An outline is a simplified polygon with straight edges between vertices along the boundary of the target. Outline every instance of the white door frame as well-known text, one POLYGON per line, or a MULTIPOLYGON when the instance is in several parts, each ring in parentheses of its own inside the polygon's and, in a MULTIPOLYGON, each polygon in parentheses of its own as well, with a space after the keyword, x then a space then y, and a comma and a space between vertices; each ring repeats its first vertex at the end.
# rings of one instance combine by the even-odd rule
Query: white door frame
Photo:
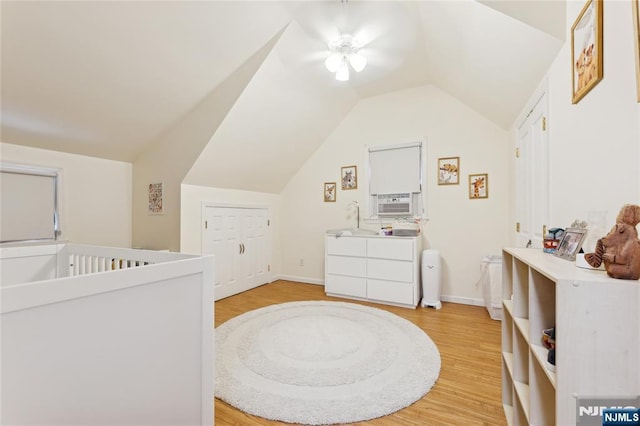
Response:
POLYGON ((517 246, 525 246, 530 240, 532 247, 542 248, 543 228, 549 224, 550 200, 549 176, 550 172, 549 161, 549 138, 548 83, 546 78, 537 89, 520 116, 515 133, 515 140, 516 154, 515 165, 514 215, 516 223, 525 222, 529 229, 518 230, 514 227, 514 239, 517 246), (525 150, 520 145, 523 132, 530 132, 536 140, 525 150), (519 162, 523 160, 528 161, 527 165, 519 162), (544 127, 539 129, 533 125, 544 127))

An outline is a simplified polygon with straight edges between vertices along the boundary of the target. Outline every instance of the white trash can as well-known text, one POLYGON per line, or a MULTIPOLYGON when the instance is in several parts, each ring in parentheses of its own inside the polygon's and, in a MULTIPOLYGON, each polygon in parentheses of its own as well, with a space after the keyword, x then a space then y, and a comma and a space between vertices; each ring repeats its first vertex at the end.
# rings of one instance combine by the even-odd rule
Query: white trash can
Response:
POLYGON ((427 249, 423 251, 421 260, 422 270, 422 296, 421 307, 432 307, 439 310, 442 307, 440 299, 441 293, 441 259, 439 251, 427 249))
POLYGON ((482 287, 485 304, 491 318, 495 320, 502 320, 502 257, 499 255, 490 255, 483 258, 481 264, 481 275, 479 283, 482 287))

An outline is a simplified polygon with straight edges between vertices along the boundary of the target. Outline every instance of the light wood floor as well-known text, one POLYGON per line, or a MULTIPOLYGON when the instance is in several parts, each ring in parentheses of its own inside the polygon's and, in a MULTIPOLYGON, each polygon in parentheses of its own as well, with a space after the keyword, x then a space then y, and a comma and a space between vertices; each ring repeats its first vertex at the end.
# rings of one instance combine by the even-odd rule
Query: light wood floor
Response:
MULTIPOLYGON (((398 315, 414 323, 428 334, 439 349, 442 363, 440 375, 434 387, 420 400, 405 409, 384 417, 355 424, 360 425, 393 426, 416 425, 506 425, 501 399, 500 322, 491 319, 486 309, 482 307, 448 303, 444 303, 441 310, 426 308, 411 309, 326 297, 323 286, 285 281, 277 281, 215 303, 215 322, 216 326, 236 316, 254 309, 284 302, 310 300, 343 300, 383 309, 398 315)), ((215 398, 215 426, 238 425, 280 425, 285 423, 272 421, 246 414, 215 398)))

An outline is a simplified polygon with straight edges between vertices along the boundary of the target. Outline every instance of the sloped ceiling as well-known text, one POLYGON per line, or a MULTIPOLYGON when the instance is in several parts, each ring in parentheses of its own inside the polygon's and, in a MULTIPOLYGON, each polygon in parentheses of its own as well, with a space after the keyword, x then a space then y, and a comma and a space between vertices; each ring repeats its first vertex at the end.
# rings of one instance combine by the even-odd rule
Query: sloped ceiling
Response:
POLYGON ((281 30, 285 32, 229 112, 186 178, 187 183, 271 192, 278 192, 356 103, 367 97, 426 84, 435 84, 504 128, 509 128, 562 45, 566 29, 564 1, 511 0, 507 1, 342 1, 320 1, 78 2, 41 2, 3 1, 1 5, 1 141, 124 161, 133 161, 281 30), (323 68, 327 42, 340 32, 350 32, 367 44, 361 51, 368 59, 367 69, 341 84, 323 68))

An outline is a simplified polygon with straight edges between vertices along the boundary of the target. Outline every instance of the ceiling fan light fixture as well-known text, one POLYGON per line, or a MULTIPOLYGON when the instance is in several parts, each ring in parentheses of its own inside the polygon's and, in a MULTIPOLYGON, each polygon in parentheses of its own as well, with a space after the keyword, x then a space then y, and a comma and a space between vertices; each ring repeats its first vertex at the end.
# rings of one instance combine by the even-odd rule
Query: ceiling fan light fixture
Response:
POLYGON ((357 72, 361 71, 366 67, 367 61, 365 57, 358 52, 361 46, 358 43, 351 35, 345 34, 329 43, 329 48, 330 54, 325 61, 326 68, 331 72, 336 74, 336 80, 345 81, 349 81, 349 65, 357 72))
POLYGON ((325 65, 328 70, 333 73, 337 71, 340 64, 342 60, 341 56, 337 53, 333 53, 328 57, 327 58, 325 62, 325 65))
POLYGON ((350 55, 348 58, 350 63, 352 67, 356 72, 360 72, 366 67, 367 61, 365 57, 358 53, 357 53, 350 55))
POLYGON ((349 69, 348 64, 346 58, 343 58, 340 63, 336 72, 336 80, 341 81, 348 81, 349 79, 349 69))

